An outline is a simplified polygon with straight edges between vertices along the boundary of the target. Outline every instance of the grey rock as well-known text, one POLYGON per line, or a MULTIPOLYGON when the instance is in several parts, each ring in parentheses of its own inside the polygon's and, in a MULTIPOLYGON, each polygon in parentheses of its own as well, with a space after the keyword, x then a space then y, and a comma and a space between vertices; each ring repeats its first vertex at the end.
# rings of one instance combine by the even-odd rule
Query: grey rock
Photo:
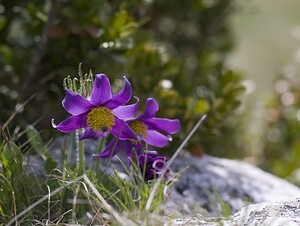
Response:
POLYGON ((196 216, 194 217, 184 218, 180 218, 173 220, 170 222, 165 223, 165 226, 172 226, 187 225, 191 225, 208 226, 219 226, 221 225, 220 220, 218 223, 217 219, 213 218, 205 218, 201 216, 196 216))
POLYGON ((206 155, 199 158, 185 153, 177 158, 172 165, 173 171, 179 171, 187 166, 188 168, 181 175, 178 180, 171 189, 169 198, 166 204, 166 209, 177 210, 184 213, 190 213, 200 210, 195 208, 200 206, 206 210, 210 216, 222 216, 228 214, 228 211, 235 213, 248 204, 275 201, 283 201, 290 200, 294 198, 300 197, 300 189, 294 185, 284 180, 274 176, 246 162, 213 157, 206 155))
POLYGON ((185 218, 179 218, 165 224, 174 226, 181 225, 217 226, 221 225, 225 226, 240 225, 254 226, 263 225, 270 226, 268 225, 277 226, 300 226, 300 199, 294 199, 294 200, 283 202, 266 202, 257 204, 253 204, 245 207, 235 214, 231 216, 227 219, 213 218, 206 218, 202 216, 197 216, 185 218))
POLYGON ((277 226, 281 225, 288 226, 300 226, 300 198, 291 201, 283 202, 266 202, 258 204, 250 205, 241 209, 240 211, 235 214, 228 220, 222 222, 225 226, 240 225, 254 226, 259 225, 268 225, 277 226))

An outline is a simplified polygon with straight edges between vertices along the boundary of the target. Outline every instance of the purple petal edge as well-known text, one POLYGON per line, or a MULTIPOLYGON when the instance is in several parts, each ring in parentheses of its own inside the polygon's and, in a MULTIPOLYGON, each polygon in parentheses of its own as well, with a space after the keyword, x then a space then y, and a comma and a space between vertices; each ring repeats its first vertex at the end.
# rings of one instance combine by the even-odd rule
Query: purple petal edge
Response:
POLYGON ((153 118, 149 119, 142 120, 148 127, 149 129, 154 130, 158 130, 166 132, 170 134, 173 134, 179 131, 180 127, 180 121, 176 119, 157 118, 156 118, 153 118))
POLYGON ((148 130, 148 135, 144 139, 146 142, 153 146, 161 148, 162 147, 166 146, 169 142, 169 138, 160 133, 154 130, 148 130))
POLYGON ((86 119, 87 115, 85 113, 84 115, 72 116, 66 119, 57 125, 55 125, 54 120, 52 124, 57 130, 58 130, 62 132, 67 133, 74 131, 81 128, 85 128, 86 126, 86 119))
POLYGON ((125 76, 124 77, 125 82, 123 87, 121 91, 118 93, 112 96, 111 100, 107 103, 106 107, 110 109, 114 109, 120 106, 125 104, 131 99, 132 93, 132 88, 131 84, 125 76))
POLYGON ((71 90, 67 89, 66 91, 66 95, 62 102, 62 104, 65 110, 69 113, 73 115, 79 115, 84 113, 92 109, 93 107, 91 103, 86 99, 77 93, 71 90))
POLYGON ((154 117, 156 113, 159 109, 158 104, 156 100, 152 98, 148 98, 146 102, 146 107, 144 113, 137 117, 137 120, 152 118, 154 117))
POLYGON ((112 97, 111 88, 110 82, 108 78, 105 74, 97 74, 94 81, 90 101, 94 106, 100 106, 106 103, 111 100, 112 97))
POLYGON ((136 99, 136 103, 134 104, 129 105, 121 106, 113 110, 115 116, 121 119, 132 119, 135 115, 138 109, 139 103, 139 98, 137 97, 133 97, 136 99))

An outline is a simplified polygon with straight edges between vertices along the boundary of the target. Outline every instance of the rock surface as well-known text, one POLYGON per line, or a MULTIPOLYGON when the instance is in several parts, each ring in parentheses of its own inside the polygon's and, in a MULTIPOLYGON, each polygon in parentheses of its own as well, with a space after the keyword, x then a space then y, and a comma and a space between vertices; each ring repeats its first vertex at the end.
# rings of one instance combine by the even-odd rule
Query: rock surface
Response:
POLYGON ((284 226, 291 225, 289 226, 296 225, 300 226, 300 200, 299 198, 292 201, 284 202, 268 202, 252 205, 245 207, 240 211, 232 216, 228 221, 224 221, 224 225, 229 225, 227 226, 236 225, 246 225, 250 226, 261 225, 286 225, 284 226))
POLYGON ((241 210, 226 220, 225 219, 211 218, 204 218, 199 216, 188 218, 176 219, 170 222, 165 225, 182 225, 217 226, 221 225, 225 226, 240 225, 254 226, 261 225, 284 226, 300 226, 300 199, 295 199, 291 201, 281 202, 267 202, 256 204, 250 205, 241 209, 241 210))
POLYGON ((284 180, 274 176, 254 166, 242 161, 232 160, 213 157, 207 155, 199 158, 185 154, 178 157, 171 166, 174 171, 179 171, 185 167, 190 166, 181 175, 178 180, 171 189, 169 200, 166 205, 167 208, 180 210, 189 213, 193 212, 193 207, 200 206, 208 211, 210 216, 223 216, 226 210, 228 214, 228 206, 231 213, 235 213, 248 204, 266 202, 285 201, 300 197, 300 189, 294 185, 284 180))

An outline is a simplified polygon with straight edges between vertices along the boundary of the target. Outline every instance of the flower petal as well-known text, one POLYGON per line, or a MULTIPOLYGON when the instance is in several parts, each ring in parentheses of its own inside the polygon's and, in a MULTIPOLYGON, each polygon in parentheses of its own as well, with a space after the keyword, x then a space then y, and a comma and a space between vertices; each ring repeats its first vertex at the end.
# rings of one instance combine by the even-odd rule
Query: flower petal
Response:
POLYGON ((179 128, 180 128, 180 124, 179 120, 175 119, 174 120, 170 119, 162 118, 150 118, 152 119, 148 119, 142 120, 148 127, 151 130, 158 130, 166 132, 170 134, 174 134, 174 133, 178 132, 179 128))
POLYGON ((131 84, 127 79, 124 75, 124 77, 125 83, 122 90, 118 93, 112 96, 111 100, 107 103, 106 107, 110 109, 114 109, 120 106, 125 104, 131 99, 132 93, 132 88, 131 84))
POLYGON ((116 117, 115 118, 115 124, 110 132, 112 134, 117 138, 121 139, 121 140, 133 138, 131 139, 137 139, 136 135, 135 134, 125 121, 122 120, 116 117))
POLYGON ((144 119, 153 118, 158 110, 159 109, 158 104, 155 99, 151 98, 148 98, 146 102, 146 108, 144 113, 137 117, 137 120, 144 119))
POLYGON ((105 136, 108 133, 104 133, 96 132, 92 129, 88 127, 87 126, 84 132, 79 134, 79 139, 82 140, 92 138, 97 138, 105 136))
POLYGON ((149 144, 156 147, 163 147, 167 145, 169 141, 169 139, 167 137, 160 133, 154 130, 149 130, 147 131, 148 133, 147 137, 144 138, 145 141, 149 144))
POLYGON ((99 106, 104 104, 110 100, 111 100, 112 96, 110 82, 108 78, 105 74, 97 74, 94 81, 90 100, 91 104, 96 105, 94 106, 99 106))
POLYGON ((136 103, 134 104, 123 106, 121 106, 113 110, 115 116, 121 119, 128 119, 126 120, 133 118, 136 113, 138 109, 139 103, 139 98, 137 97, 133 97, 136 99, 136 103))
POLYGON ((100 158, 105 158, 112 157, 118 153, 122 146, 123 145, 121 140, 117 140, 115 137, 114 139, 112 139, 106 147, 104 151, 98 154, 96 154, 93 156, 100 158))
POLYGON ((135 149, 134 145, 131 141, 127 140, 123 140, 122 142, 124 143, 124 147, 127 158, 127 162, 130 164, 131 164, 131 160, 133 156, 132 157, 132 153, 136 153, 132 151, 135 149))
POLYGON ((56 125, 53 124, 54 128, 55 128, 62 132, 67 133, 71 132, 78 129, 83 128, 87 126, 86 123, 86 119, 87 115, 85 113, 84 115, 72 116, 61 122, 60 124, 56 125))
POLYGON ((153 158, 152 168, 156 170, 157 171, 161 171, 166 165, 169 160, 168 159, 168 158, 161 156, 157 156, 159 157, 153 158))
POLYGON ((158 156, 158 152, 154 150, 146 150, 145 149, 144 154, 149 156, 154 157, 158 156))
POLYGON ((143 167, 149 163, 151 163, 152 159, 152 157, 147 155, 142 155, 138 156, 138 161, 142 169, 145 168, 143 167))
POLYGON ((145 176, 144 180, 147 181, 155 179, 158 177, 158 173, 154 170, 152 169, 148 169, 147 171, 146 169, 145 176))
POLYGON ((62 102, 63 107, 64 107, 67 112, 73 115, 79 115, 84 113, 92 109, 92 107, 93 107, 89 101, 77 93, 71 90, 67 89, 66 91, 66 95, 62 102))

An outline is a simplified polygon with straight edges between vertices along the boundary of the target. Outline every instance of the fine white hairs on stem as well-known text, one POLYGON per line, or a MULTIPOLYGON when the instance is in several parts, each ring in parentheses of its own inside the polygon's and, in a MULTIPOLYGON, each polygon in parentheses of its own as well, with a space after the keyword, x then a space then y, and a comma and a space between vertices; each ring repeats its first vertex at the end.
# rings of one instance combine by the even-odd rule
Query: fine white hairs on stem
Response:
POLYGON ((202 115, 199 120, 189 133, 185 139, 183 141, 174 154, 164 168, 161 173, 161 175, 157 180, 152 189, 146 204, 146 210, 147 212, 150 208, 156 192, 161 181, 164 175, 169 167, 178 155, 182 150, 189 140, 199 127, 205 119, 207 117, 206 113, 205 115, 202 115))

